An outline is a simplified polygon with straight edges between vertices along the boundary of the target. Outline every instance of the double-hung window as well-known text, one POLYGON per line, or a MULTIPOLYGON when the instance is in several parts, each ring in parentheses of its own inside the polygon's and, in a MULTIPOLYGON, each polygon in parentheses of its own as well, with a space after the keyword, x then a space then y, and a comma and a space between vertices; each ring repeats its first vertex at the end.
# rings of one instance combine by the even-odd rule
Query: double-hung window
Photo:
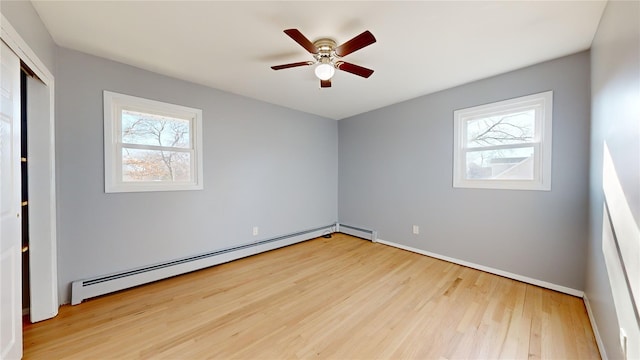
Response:
POLYGON ((552 91, 541 93, 454 111, 454 187, 467 188, 516 189, 525 190, 551 190, 551 167, 552 91))
POLYGON ((197 190, 203 188, 202 160, 202 110, 137 97, 104 91, 104 133, 105 155, 105 192, 169 191, 174 190, 197 190))

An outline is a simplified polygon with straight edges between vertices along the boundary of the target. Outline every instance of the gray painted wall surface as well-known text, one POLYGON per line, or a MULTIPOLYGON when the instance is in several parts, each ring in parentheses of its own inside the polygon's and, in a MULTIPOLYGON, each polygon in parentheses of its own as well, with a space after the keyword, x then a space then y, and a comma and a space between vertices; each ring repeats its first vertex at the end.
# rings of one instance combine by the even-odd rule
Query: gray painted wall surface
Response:
POLYGON ((579 290, 583 290, 588 216, 589 52, 577 54, 425 96, 339 121, 339 218, 341 223, 377 230, 381 239, 579 290), (552 192, 534 191, 463 189, 452 188, 453 129, 453 110, 540 92, 554 90, 553 130, 552 192), (420 226, 420 235, 412 235, 413 224, 420 226))
POLYGON ((48 69, 51 73, 55 74, 54 70, 56 45, 50 35, 30 1, 0 1, 0 11, 15 29, 48 69))
POLYGON ((640 225, 640 121, 638 117, 640 113, 640 2, 609 1, 602 18, 592 46, 591 63, 592 120, 591 133, 590 210, 590 231, 587 262, 586 295, 589 300, 607 355, 611 359, 622 358, 618 337, 618 324, 602 250, 602 208, 604 199, 602 187, 603 155, 603 145, 606 140, 620 181, 636 222, 640 225))
POLYGON ((337 221, 337 121, 284 108, 152 73, 129 66, 59 47, 57 56, 56 101, 56 136, 57 152, 59 275, 61 301, 69 302, 69 285, 71 281, 110 273, 327 225, 337 221), (204 191, 105 194, 103 174, 103 89, 203 109, 204 171, 204 191), (252 226, 259 226, 260 236, 252 237, 252 226))

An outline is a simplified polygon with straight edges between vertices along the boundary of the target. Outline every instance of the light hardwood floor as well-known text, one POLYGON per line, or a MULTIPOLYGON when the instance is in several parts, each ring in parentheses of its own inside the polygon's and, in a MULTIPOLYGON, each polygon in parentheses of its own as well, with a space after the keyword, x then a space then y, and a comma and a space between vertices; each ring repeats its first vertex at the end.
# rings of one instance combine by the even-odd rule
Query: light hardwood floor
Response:
POLYGON ((499 358, 594 359, 599 355, 582 299, 402 250, 335 233, 331 239, 320 238, 170 279, 90 300, 76 306, 63 306, 57 318, 34 324, 24 324, 24 359, 118 359, 137 358, 192 359, 214 358, 227 359, 282 359, 287 358, 382 359, 490 359, 499 358))

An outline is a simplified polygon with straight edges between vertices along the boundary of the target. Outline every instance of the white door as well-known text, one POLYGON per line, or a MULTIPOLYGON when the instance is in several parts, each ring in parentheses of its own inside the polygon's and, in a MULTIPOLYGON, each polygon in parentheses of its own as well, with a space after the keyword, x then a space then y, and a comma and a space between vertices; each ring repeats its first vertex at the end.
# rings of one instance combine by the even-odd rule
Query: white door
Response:
POLYGON ((55 236, 55 213, 52 205, 55 201, 55 195, 53 191, 52 180, 55 176, 53 160, 51 162, 53 126, 50 122, 50 99, 49 88, 39 79, 28 76, 26 80, 26 90, 28 142, 27 155, 28 159, 29 243, 30 306, 29 311, 31 323, 54 317, 57 313, 58 308, 56 268, 56 263, 51 256, 57 252, 53 242, 49 239, 55 236))
POLYGON ((19 59, 4 43, 0 42, 0 160, 0 359, 20 359, 22 355, 22 339, 21 248, 21 188, 20 143, 20 66, 19 59))

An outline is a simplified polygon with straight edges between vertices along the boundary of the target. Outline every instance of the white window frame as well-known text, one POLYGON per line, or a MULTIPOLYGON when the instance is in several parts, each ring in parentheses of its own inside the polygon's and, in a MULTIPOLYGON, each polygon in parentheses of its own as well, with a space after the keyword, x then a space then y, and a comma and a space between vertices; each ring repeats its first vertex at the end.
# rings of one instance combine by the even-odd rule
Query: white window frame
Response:
POLYGON ((474 188, 520 190, 534 190, 551 191, 552 134, 553 92, 548 91, 540 93, 454 111, 454 151, 453 188, 474 188), (535 128, 533 138, 531 142, 516 144, 481 147, 467 147, 467 123, 472 120, 531 109, 535 109, 535 128), (534 175, 532 180, 524 179, 467 179, 466 174, 466 161, 467 153, 471 151, 488 150, 503 148, 521 148, 524 147, 534 147, 534 175))
MULTIPOLYGON (((202 132, 202 110, 113 92, 104 90, 103 94, 104 106, 104 143, 105 193, 192 190, 203 190, 202 132), (155 181, 123 181, 122 170, 122 151, 123 145, 121 131, 123 110, 134 111, 189 120, 190 124, 190 151, 191 167, 190 171, 191 180, 187 182, 155 181)), ((125 147, 144 149, 154 149, 165 148, 169 151, 173 148, 165 147, 134 145, 129 144, 125 147)))

